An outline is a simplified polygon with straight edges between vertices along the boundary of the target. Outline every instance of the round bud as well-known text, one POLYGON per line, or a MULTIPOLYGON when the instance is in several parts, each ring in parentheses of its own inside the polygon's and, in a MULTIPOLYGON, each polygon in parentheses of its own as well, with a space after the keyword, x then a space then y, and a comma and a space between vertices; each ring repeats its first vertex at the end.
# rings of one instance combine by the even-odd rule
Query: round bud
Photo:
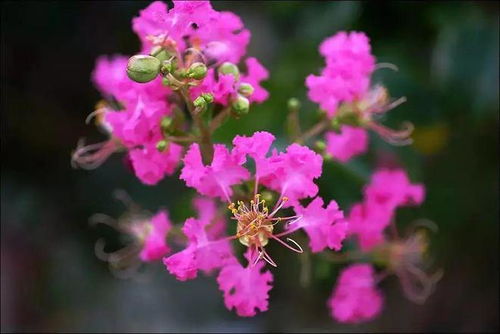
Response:
POLYGON ((248 97, 252 95, 254 91, 254 89, 252 85, 248 83, 241 83, 239 86, 238 91, 240 94, 246 97, 248 97))
POLYGON ((337 117, 334 117, 331 121, 331 127, 334 132, 339 133, 340 133, 341 127, 342 125, 337 117))
POLYGON ((300 108, 301 106, 301 105, 300 101, 296 98, 290 98, 288 101, 288 108, 291 110, 296 110, 300 108))
POLYGON ((168 59, 163 61, 162 61, 160 70, 162 74, 166 74, 171 73, 175 70, 175 64, 173 60, 168 59))
POLYGON ((232 74, 237 80, 239 77, 239 71, 238 67, 234 64, 229 62, 224 62, 218 69, 219 73, 224 74, 232 74))
POLYGON ((207 73, 207 69, 206 65, 200 62, 194 62, 189 68, 187 74, 188 77, 191 78, 198 80, 204 79, 207 73))
POLYGON ((326 149, 326 145, 324 141, 323 140, 319 140, 315 142, 315 146, 318 150, 323 151, 326 149))
POLYGON ((127 74, 130 79, 137 82, 141 83, 145 83, 150 81, 156 78, 159 73, 160 69, 160 60, 152 56, 146 55, 135 55, 129 59, 127 66, 127 74))
POLYGON ((214 98, 212 94, 210 93, 204 93, 200 95, 208 104, 212 103, 214 100, 214 98))
POLYGON ((158 45, 156 46, 154 46, 151 50, 150 55, 156 58, 162 62, 170 58, 171 56, 169 52, 164 49, 164 48, 158 45))
POLYGON ((275 198, 275 197, 272 192, 266 190, 262 192, 262 199, 269 203, 270 202, 272 202, 275 198))
POLYGON ((242 115, 248 113, 250 104, 249 100, 246 97, 239 95, 238 96, 232 103, 232 110, 238 115, 242 115))
POLYGON ((156 147, 159 152, 163 152, 167 149, 168 145, 168 142, 165 140, 161 140, 157 142, 156 147))
POLYGON ((207 106, 207 102, 204 98, 203 96, 198 96, 193 102, 193 104, 198 110, 203 111, 205 110, 207 106))
POLYGON ((173 121, 171 117, 166 116, 164 117, 163 117, 161 121, 160 126, 163 131, 168 131, 170 127, 171 126, 173 121))

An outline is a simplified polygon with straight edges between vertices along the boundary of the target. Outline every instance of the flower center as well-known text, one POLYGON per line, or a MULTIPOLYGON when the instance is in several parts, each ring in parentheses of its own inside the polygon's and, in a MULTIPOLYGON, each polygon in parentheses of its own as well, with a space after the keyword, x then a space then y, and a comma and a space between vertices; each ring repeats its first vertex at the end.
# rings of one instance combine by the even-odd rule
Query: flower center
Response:
POLYGON ((228 208, 230 209, 233 214, 233 218, 237 221, 237 233, 236 235, 241 243, 247 247, 253 245, 262 247, 268 244, 269 238, 273 231, 273 224, 267 207, 264 200, 260 200, 260 194, 256 194, 248 206, 243 202, 239 200, 237 208, 235 203, 231 203, 228 208))

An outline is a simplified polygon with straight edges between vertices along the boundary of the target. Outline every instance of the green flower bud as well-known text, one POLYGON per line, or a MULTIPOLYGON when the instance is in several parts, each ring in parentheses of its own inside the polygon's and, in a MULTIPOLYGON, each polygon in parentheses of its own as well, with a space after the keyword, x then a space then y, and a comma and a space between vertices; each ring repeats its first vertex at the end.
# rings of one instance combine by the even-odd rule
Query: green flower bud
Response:
POLYGON ((320 140, 319 140, 315 142, 315 146, 318 150, 323 151, 326 149, 326 145, 324 141, 320 140))
POLYGON ((261 195, 262 195, 262 199, 269 203, 272 202, 275 198, 275 197, 272 192, 266 190, 264 191, 263 191, 261 195))
POLYGON ((231 74, 237 79, 239 79, 239 71, 238 67, 234 64, 229 62, 224 62, 218 69, 219 73, 226 74, 231 74))
POLYGON ((331 121, 331 126, 332 130, 336 132, 336 133, 340 133, 341 127, 342 125, 337 117, 334 117, 331 121))
POLYGON ((208 104, 212 103, 214 100, 214 98, 212 94, 210 93, 204 93, 200 95, 208 104))
POLYGON ((232 110, 238 115, 248 114, 249 110, 250 103, 249 101, 246 97, 239 95, 238 96, 233 102, 232 105, 232 110))
POLYGON ((174 61, 169 59, 167 60, 162 61, 160 70, 162 74, 166 74, 171 73, 175 70, 176 65, 174 61))
POLYGON ((207 73, 207 69, 206 65, 200 62, 194 62, 189 68, 187 74, 188 77, 191 78, 198 80, 204 79, 207 73))
POLYGON ((207 108, 207 102, 204 98, 204 97, 200 95, 200 96, 196 98, 193 102, 193 104, 198 110, 203 111, 207 108))
POLYGON ((154 46, 151 51, 150 54, 152 56, 156 58, 162 62, 170 58, 171 56, 171 54, 161 46, 154 46))
POLYGON ((164 152, 168 147, 168 142, 165 140, 161 140, 157 142, 156 147, 159 152, 164 152))
POLYGON ((290 110, 296 110, 300 108, 301 106, 301 105, 300 101, 296 98, 290 98, 287 103, 289 111, 290 110))
POLYGON ((160 126, 162 130, 163 131, 168 132, 173 122, 172 118, 167 116, 164 116, 161 121, 160 126))
POLYGON ((238 92, 242 95, 246 97, 248 97, 252 95, 254 91, 254 89, 252 85, 248 83, 241 83, 238 89, 238 92))
POLYGON ((146 55, 137 55, 130 58, 127 65, 127 74, 130 79, 137 82, 141 83, 145 83, 150 81, 156 78, 159 73, 160 69, 160 60, 152 56, 146 55))

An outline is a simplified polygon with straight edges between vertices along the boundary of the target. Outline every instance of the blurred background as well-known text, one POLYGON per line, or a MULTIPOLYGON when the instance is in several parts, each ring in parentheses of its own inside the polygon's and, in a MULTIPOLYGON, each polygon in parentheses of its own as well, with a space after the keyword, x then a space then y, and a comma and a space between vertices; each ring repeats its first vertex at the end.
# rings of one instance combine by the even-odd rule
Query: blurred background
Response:
POLYGON ((154 211, 163 206, 168 208, 175 223, 181 223, 192 211, 188 200, 192 195, 177 178, 167 178, 155 187, 143 186, 123 164, 123 156, 114 155, 102 166, 92 172, 70 168, 70 154, 81 136, 92 142, 104 139, 97 129, 83 122, 100 97, 89 78, 98 55, 119 53, 131 55, 139 50, 139 41, 132 31, 130 21, 148 2, 1 2, 1 102, 1 331, 177 331, 188 332, 283 331, 294 332, 317 331, 428 331, 499 331, 498 128, 499 23, 497 2, 245 2, 214 2, 215 9, 235 11, 253 34, 248 54, 259 58, 272 73, 265 85, 272 97, 239 121, 231 121, 217 133, 217 139, 227 143, 236 134, 250 134, 257 130, 268 130, 280 136, 279 145, 286 144, 283 126, 287 114, 286 101, 295 96, 303 102, 301 117, 305 126, 313 124, 317 107, 306 99, 305 77, 324 65, 317 49, 320 42, 340 30, 363 30, 369 35, 377 61, 396 64, 400 71, 379 70, 374 79, 385 83, 394 97, 407 96, 408 102, 388 114, 385 124, 395 127, 406 119, 417 125, 412 147, 392 147, 372 135, 370 153, 343 167, 328 161, 319 182, 323 198, 335 198, 344 209, 362 197, 360 191, 370 170, 385 156, 407 168, 412 179, 426 184, 427 198, 423 206, 398 211, 398 224, 404 226, 417 218, 427 218, 439 225, 439 232, 431 237, 431 254, 435 268, 443 267, 445 274, 433 296, 421 307, 404 298, 396 278, 389 278, 381 284, 387 301, 381 317, 364 325, 341 325, 330 319, 326 305, 340 267, 313 256, 310 285, 300 284, 301 261, 278 246, 269 245, 280 265, 270 297, 270 310, 248 320, 226 310, 214 278, 202 275, 194 281, 179 283, 159 264, 147 266, 142 280, 118 280, 94 254, 94 244, 101 236, 118 249, 121 245, 117 234, 105 227, 90 228, 88 218, 99 211, 117 218, 125 209, 113 196, 114 189, 123 189, 144 208, 154 211))

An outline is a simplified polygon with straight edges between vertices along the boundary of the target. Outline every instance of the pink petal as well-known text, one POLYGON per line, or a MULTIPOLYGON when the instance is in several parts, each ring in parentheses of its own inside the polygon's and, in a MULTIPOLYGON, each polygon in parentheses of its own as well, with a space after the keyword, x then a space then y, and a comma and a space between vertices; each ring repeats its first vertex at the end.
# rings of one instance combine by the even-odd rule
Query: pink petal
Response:
POLYGON ((230 310, 234 308, 239 316, 248 317, 256 316, 257 311, 267 311, 269 294, 268 294, 272 287, 270 283, 274 280, 270 271, 260 272, 264 266, 264 262, 260 262, 253 266, 249 264, 246 268, 235 262, 222 268, 218 276, 217 280, 219 287, 224 293, 224 300, 226 307, 230 310))
POLYGON ((340 322, 351 323, 357 323, 371 320, 379 314, 382 308, 383 303, 383 299, 382 295, 376 286, 373 267, 368 264, 355 264, 346 268, 341 272, 336 286, 333 291, 332 295, 328 301, 328 305, 331 311, 331 316, 340 322))
POLYGON ((327 132, 325 136, 327 143, 327 151, 334 159, 344 163, 348 162, 352 158, 366 152, 368 148, 368 135, 365 129, 345 125, 341 127, 341 133, 338 134, 332 131, 327 132))
POLYGON ((323 208, 323 200, 318 196, 305 208, 298 204, 294 206, 295 213, 303 217, 289 227, 294 230, 299 228, 303 228, 309 236, 310 242, 309 244, 313 252, 319 252, 323 250, 327 247, 331 249, 340 250, 342 241, 346 238, 348 224, 343 218, 343 212, 338 207, 337 203, 332 200, 326 208, 323 208))

